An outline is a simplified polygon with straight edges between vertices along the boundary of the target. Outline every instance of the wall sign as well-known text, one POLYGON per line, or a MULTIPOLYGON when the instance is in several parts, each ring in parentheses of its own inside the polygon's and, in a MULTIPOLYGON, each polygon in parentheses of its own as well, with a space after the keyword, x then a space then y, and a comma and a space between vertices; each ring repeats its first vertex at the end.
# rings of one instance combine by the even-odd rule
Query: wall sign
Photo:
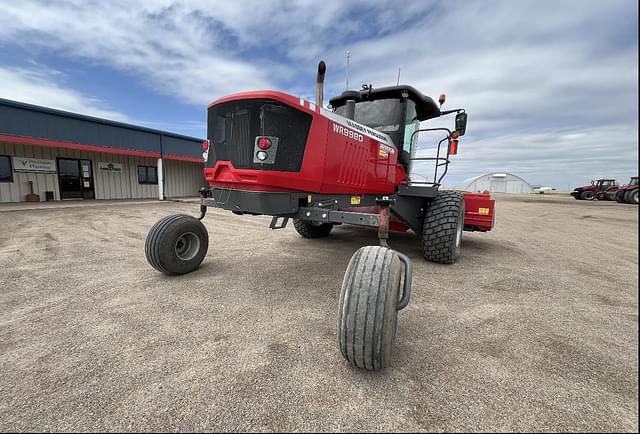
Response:
POLYGON ((55 160, 41 159, 35 158, 17 157, 13 157, 13 161, 14 171, 20 173, 29 173, 52 174, 56 174, 56 164, 55 160))
POLYGON ((98 164, 98 168, 100 171, 121 173, 123 169, 122 164, 116 163, 103 162, 99 162, 98 164))

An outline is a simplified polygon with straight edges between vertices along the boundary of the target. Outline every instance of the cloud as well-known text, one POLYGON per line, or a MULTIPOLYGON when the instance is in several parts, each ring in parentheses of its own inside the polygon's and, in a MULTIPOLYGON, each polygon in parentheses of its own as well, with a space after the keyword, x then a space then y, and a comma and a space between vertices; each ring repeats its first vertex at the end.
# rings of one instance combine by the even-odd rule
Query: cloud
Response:
POLYGON ((205 11, 167 2, 150 2, 143 4, 122 1, 104 2, 81 2, 61 1, 45 5, 37 1, 25 1, 3 6, 4 19, 0 18, 0 39, 19 41, 27 50, 36 47, 131 74, 160 93, 171 95, 193 104, 204 104, 217 95, 259 87, 272 87, 273 83, 267 77, 268 68, 260 68, 254 63, 241 60, 222 48, 220 44, 230 42, 221 24, 206 18, 205 11))
POLYGON ((62 75, 59 71, 51 70, 45 71, 37 67, 29 68, 0 68, 0 80, 1 86, 0 97, 27 103, 104 118, 126 122, 127 118, 125 114, 109 109, 107 103, 72 90, 62 83, 62 75))
MULTIPOLYGON (((638 155, 637 150, 637 136, 628 134, 624 125, 609 125, 583 129, 559 131, 553 134, 546 133, 509 134, 477 140, 460 140, 458 155, 452 157, 448 175, 444 182, 448 186, 454 186, 470 176, 493 172, 511 172, 521 176, 532 184, 545 184, 565 189, 569 186, 583 185, 591 179, 610 177, 626 182, 630 176, 637 174, 638 155)), ((434 175, 432 164, 418 163, 413 172, 430 178, 434 175)), ((429 141, 424 140, 417 156, 433 156, 432 146, 428 146, 429 141)))

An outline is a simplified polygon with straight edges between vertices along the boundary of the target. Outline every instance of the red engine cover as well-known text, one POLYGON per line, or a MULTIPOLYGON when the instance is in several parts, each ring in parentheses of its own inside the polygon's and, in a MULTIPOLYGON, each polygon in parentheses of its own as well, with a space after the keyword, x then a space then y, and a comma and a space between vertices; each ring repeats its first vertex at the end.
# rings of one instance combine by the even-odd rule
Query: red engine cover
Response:
POLYGON ((272 171, 234 168, 230 161, 217 161, 215 167, 205 167, 205 178, 212 187, 223 186, 230 188, 277 191, 298 191, 322 194, 391 194, 395 192, 397 185, 406 180, 406 174, 402 165, 398 163, 398 152, 387 135, 323 109, 308 101, 277 91, 253 91, 226 96, 211 103, 209 107, 235 100, 265 98, 275 100, 312 115, 312 120, 300 172, 272 171))

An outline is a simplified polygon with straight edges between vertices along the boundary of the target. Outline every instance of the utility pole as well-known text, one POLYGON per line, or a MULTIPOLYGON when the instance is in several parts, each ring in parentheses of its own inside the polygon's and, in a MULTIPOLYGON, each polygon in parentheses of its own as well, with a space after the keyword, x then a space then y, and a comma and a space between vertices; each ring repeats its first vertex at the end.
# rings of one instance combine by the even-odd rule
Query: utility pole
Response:
POLYGON ((346 89, 344 90, 348 90, 349 88, 349 74, 350 56, 350 51, 346 51, 346 60, 347 64, 346 75, 346 89))

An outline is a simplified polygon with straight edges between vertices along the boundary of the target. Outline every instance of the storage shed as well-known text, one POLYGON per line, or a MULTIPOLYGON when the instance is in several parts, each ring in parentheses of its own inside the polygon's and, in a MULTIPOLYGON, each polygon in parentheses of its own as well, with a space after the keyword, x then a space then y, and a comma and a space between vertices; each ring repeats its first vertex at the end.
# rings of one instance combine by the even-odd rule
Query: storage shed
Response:
POLYGON ((496 172, 494 173, 488 173, 465 180, 455 189, 464 191, 477 192, 488 191, 492 193, 527 193, 531 191, 532 187, 526 180, 519 176, 510 173, 502 172, 496 172))

